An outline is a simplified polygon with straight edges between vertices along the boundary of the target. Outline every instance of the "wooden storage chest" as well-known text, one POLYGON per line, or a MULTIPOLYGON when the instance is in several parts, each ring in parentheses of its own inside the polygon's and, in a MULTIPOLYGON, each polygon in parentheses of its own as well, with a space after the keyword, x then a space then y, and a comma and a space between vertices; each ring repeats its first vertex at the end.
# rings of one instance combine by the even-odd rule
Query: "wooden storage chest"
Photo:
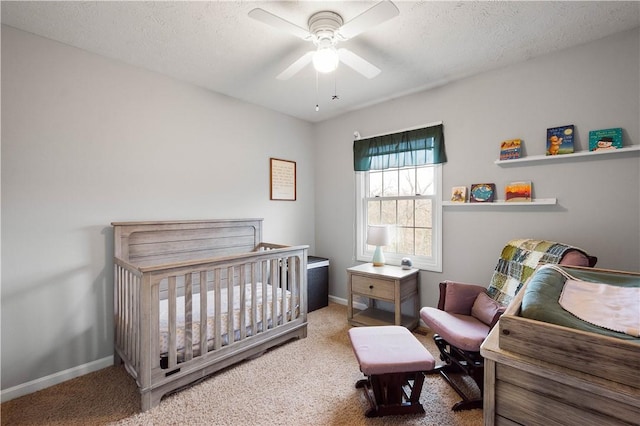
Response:
MULTIPOLYGON (((523 287, 480 348, 485 362, 484 425, 521 424, 547 426, 551 424, 580 425, 640 424, 640 345, 634 342, 525 318, 520 315, 523 296, 525 292, 523 287)), ((636 273, 605 271, 615 273, 640 275, 636 273)))

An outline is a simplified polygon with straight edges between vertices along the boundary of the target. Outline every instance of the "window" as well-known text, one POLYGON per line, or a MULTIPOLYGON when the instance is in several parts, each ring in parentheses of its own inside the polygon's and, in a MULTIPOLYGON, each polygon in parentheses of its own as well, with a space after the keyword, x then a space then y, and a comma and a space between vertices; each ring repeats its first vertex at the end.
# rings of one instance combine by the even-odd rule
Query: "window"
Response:
POLYGON ((390 225, 391 243, 384 248, 386 263, 398 265, 403 257, 410 257, 417 268, 438 271, 442 271, 441 260, 441 165, 428 165, 426 166, 407 167, 357 173, 357 185, 356 189, 358 202, 357 213, 357 259, 361 261, 371 261, 375 247, 366 244, 367 225, 390 225))
POLYGON ((403 257, 410 257, 417 268, 436 271, 442 271, 441 253, 442 179, 442 163, 447 162, 444 147, 443 127, 441 123, 427 127, 354 141, 354 168, 356 175, 357 218, 356 237, 357 261, 371 261, 375 247, 366 244, 367 229, 368 225, 389 225, 391 232, 391 243, 383 248, 386 263, 399 265, 403 257))

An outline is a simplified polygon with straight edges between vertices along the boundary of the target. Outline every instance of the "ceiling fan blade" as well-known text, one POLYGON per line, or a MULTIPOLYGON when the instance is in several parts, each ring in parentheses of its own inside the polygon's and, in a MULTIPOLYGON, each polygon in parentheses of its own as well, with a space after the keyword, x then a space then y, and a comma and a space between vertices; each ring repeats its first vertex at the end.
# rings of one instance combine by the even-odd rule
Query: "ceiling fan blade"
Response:
POLYGON ((248 14, 248 16, 272 27, 291 34, 304 40, 310 39, 311 35, 308 30, 298 26, 278 16, 259 8, 254 8, 248 14))
POLYGON ((344 48, 338 49, 338 53, 340 61, 347 65, 367 78, 371 79, 377 76, 381 71, 381 70, 367 61, 361 57, 350 51, 344 48))
POLYGON ((282 80, 287 80, 292 77, 300 71, 311 62, 315 51, 309 51, 297 60, 281 73, 277 77, 277 79, 282 80))
POLYGON ((398 15, 400 10, 389 0, 383 0, 346 23, 340 28, 339 33, 345 40, 356 36, 370 28, 390 19, 398 15))

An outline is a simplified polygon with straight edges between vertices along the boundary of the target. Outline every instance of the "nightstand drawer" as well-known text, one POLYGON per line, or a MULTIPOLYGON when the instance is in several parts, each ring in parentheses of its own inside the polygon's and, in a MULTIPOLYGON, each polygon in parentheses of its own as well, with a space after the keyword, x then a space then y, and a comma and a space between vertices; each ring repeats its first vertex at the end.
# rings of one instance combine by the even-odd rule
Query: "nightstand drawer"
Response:
POLYGON ((360 294, 364 296, 368 296, 380 299, 384 299, 392 301, 394 300, 394 281, 379 279, 356 275, 352 275, 352 292, 360 294))

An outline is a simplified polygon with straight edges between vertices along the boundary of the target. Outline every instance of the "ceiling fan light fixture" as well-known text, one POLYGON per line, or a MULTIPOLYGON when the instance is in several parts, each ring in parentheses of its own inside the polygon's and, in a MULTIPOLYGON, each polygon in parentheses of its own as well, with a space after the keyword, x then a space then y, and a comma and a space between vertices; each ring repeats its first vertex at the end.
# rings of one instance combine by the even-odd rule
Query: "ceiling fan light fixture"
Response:
POLYGON ((382 71, 356 54, 344 48, 336 49, 336 44, 354 37, 374 26, 382 23, 398 15, 399 11, 391 0, 381 0, 373 6, 345 23, 341 15, 335 12, 326 10, 317 12, 311 15, 307 23, 308 30, 260 8, 252 9, 249 13, 249 17, 275 28, 289 33, 306 41, 310 41, 316 46, 316 50, 310 50, 279 74, 276 78, 280 80, 287 80, 307 66, 312 61, 316 72, 327 73, 335 71, 341 62, 367 78, 373 78, 382 71))
POLYGON ((339 58, 338 53, 334 47, 330 46, 331 47, 319 47, 318 50, 314 53, 312 61, 315 69, 319 72, 324 73, 328 73, 334 71, 338 66, 339 62, 339 58))

